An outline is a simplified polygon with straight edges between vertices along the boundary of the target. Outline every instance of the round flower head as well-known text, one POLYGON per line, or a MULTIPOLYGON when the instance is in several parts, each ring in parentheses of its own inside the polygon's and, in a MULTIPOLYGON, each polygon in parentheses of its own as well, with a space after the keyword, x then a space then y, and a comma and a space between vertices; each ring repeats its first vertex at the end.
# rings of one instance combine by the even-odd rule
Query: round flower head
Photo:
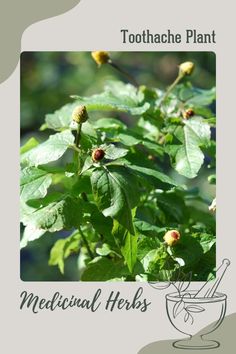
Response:
POLYGON ((185 62, 181 64, 180 63, 179 70, 179 74, 184 75, 191 75, 193 71, 195 66, 194 63, 189 61, 190 62, 185 62))
POLYGON ((173 246, 179 241, 180 237, 180 233, 176 230, 169 230, 171 231, 167 231, 163 238, 165 242, 168 246, 173 246))
POLYGON ((86 106, 82 105, 80 105, 75 107, 72 113, 72 119, 79 124, 86 122, 88 118, 88 114, 86 108, 86 106))
POLYGON ((105 155, 105 151, 102 149, 98 148, 94 150, 93 150, 92 154, 92 158, 94 162, 98 162, 102 160, 103 159, 105 155))
POLYGON ((110 59, 109 53, 106 51, 94 51, 91 53, 92 57, 96 63, 100 66, 100 65, 108 63, 108 62, 110 59))

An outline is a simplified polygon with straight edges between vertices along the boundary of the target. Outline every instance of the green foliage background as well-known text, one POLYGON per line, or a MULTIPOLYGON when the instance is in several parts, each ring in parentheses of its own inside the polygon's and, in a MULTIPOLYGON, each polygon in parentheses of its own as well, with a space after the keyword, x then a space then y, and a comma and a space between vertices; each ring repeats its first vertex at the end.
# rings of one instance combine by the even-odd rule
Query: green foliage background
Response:
MULTIPOLYGON (((124 76, 114 70, 109 65, 105 65, 98 69, 88 52, 75 53, 71 52, 24 52, 21 57, 21 146, 33 136, 42 141, 46 140, 49 134, 47 130, 39 132, 40 126, 44 123, 45 115, 53 112, 69 102, 74 102, 68 97, 71 95, 88 96, 102 92, 107 81, 116 79, 127 82, 124 76)), ((178 65, 182 62, 188 60, 195 62, 196 68, 190 79, 192 85, 201 89, 210 89, 215 86, 215 57, 213 53, 205 52, 182 52, 176 53, 164 52, 160 53, 152 52, 145 53, 123 52, 112 53, 112 58, 123 68, 133 75, 140 85, 165 89, 176 78, 178 71, 178 65)), ((66 260, 64 275, 62 275, 57 267, 48 266, 48 261, 51 249, 57 239, 61 239, 64 248, 63 239, 71 233, 65 231, 59 231, 29 243, 27 247, 21 250, 21 280, 78 280, 79 277, 77 263, 82 261, 78 255, 71 256, 66 260)), ((171 170, 171 178, 187 186, 187 190, 195 190, 196 198, 195 203, 199 205, 198 211, 201 221, 205 214, 208 205, 215 196, 215 186, 207 181, 208 176, 215 173, 215 165, 207 170, 207 161, 196 178, 190 179, 184 177, 171 170), (202 198, 205 203, 204 207, 201 203, 202 198)), ((128 113, 92 112, 91 118, 95 123, 99 117, 111 117, 120 119, 132 129, 133 120, 128 113)), ((209 259, 203 258, 209 264, 204 265, 205 272, 201 273, 200 277, 206 278, 212 270, 215 262, 215 252, 213 248, 209 248, 209 259)), ((172 201, 173 216, 177 222, 181 219, 181 198, 175 196, 172 201)), ((165 158, 162 162, 163 169, 168 175, 169 163, 165 158)), ((176 257, 180 257, 186 250, 181 250, 181 245, 176 251, 176 257)), ((166 200, 160 200, 165 196, 159 196, 159 202, 165 210, 166 200)), ((107 260, 105 257, 100 265, 106 269, 107 260)), ((205 238, 205 246, 209 247, 209 239, 206 233, 205 238)), ((102 249, 100 255, 105 255, 110 250, 102 249)), ((214 101, 211 105, 211 110, 215 113, 215 106, 214 101)), ((126 135, 124 145, 130 145, 126 135)), ((196 244, 189 244, 190 250, 196 244)), ((207 155, 211 156, 211 151, 207 151, 207 155)), ((215 223, 210 218, 207 222, 215 223)), ((214 138, 214 128, 211 134, 214 138)), ((198 230, 196 230, 196 239, 198 236, 198 230)), ((93 270, 97 269, 96 263, 93 270)), ((180 142, 183 137, 179 136, 180 142)), ((201 244, 204 245, 204 238, 201 244)), ((144 244, 143 249, 148 245, 144 244)), ((89 273, 86 279, 89 280, 89 273)))

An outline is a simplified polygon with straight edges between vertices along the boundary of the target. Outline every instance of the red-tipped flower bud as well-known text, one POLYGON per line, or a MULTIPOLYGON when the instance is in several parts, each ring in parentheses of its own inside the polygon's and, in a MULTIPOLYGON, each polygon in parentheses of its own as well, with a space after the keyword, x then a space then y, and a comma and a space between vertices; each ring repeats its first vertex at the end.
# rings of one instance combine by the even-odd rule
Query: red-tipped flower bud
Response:
POLYGON ((92 158, 94 162, 98 162, 102 160, 103 159, 105 155, 105 151, 102 149, 98 148, 94 150, 93 150, 92 154, 92 158))
POLYGON ((195 115, 193 114, 195 114, 193 109, 191 108, 188 109, 183 112, 183 116, 185 119, 189 119, 191 117, 195 115))
POLYGON ((163 238, 165 242, 168 246, 173 246, 179 241, 180 237, 180 233, 176 230, 171 230, 167 232, 166 233, 163 238))

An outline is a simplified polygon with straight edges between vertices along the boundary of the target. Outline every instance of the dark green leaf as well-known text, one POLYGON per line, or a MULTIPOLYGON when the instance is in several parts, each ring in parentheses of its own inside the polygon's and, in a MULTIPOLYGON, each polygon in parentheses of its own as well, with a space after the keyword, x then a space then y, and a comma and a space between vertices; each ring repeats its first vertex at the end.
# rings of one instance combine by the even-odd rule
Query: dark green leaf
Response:
POLYGON ((119 166, 108 166, 110 167, 98 169, 92 172, 91 181, 94 197, 99 209, 103 212, 104 216, 109 216, 115 219, 133 234, 134 232, 131 210, 137 205, 139 198, 137 191, 138 186, 137 185, 136 179, 125 167, 119 166))
POLYGON ((53 202, 45 206, 34 211, 30 216, 30 224, 34 226, 36 229, 40 229, 47 230, 53 232, 65 229, 71 229, 79 224, 82 216, 82 212, 81 201, 68 196, 64 199, 53 202))
POLYGON ((127 267, 126 268, 121 260, 115 262, 105 257, 96 257, 94 260, 89 263, 87 267, 84 271, 81 278, 82 281, 116 281, 118 280, 123 281, 129 273, 127 267))

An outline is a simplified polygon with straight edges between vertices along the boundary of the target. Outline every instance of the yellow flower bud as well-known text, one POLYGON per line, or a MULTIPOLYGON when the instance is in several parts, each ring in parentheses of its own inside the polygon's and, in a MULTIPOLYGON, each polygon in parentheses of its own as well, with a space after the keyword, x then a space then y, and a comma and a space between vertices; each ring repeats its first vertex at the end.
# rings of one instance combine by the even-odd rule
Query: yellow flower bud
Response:
POLYGON ((180 63, 179 70, 179 74, 186 75, 191 75, 193 71, 195 66, 193 62, 185 62, 181 64, 180 63))
POLYGON ((94 58, 94 60, 99 66, 103 64, 108 63, 108 62, 110 59, 109 53, 106 51, 94 51, 91 53, 93 60, 94 58))
POLYGON ((87 109, 86 111, 86 106, 82 105, 78 105, 80 106, 75 107, 72 113, 72 119, 76 122, 80 124, 86 122, 88 118, 87 109))
POLYGON ((180 233, 176 230, 171 230, 167 232, 166 233, 163 238, 165 242, 168 246, 173 246, 179 241, 180 237, 180 233))

